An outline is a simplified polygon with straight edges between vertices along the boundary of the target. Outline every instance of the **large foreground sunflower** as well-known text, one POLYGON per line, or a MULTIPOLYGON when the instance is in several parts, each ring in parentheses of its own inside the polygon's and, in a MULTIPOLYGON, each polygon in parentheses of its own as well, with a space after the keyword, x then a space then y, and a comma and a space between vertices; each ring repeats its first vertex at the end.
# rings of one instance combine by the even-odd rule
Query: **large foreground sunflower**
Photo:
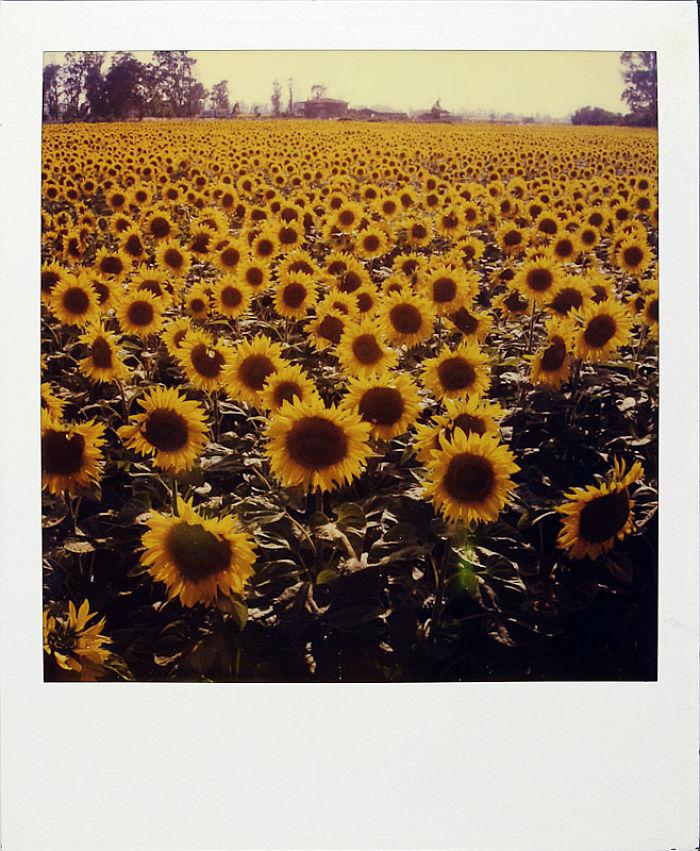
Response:
POLYGON ((153 512, 147 522, 149 530, 141 537, 145 550, 139 561, 148 568, 153 578, 166 584, 169 599, 179 598, 182 605, 191 607, 201 602, 206 605, 214 603, 219 593, 226 596, 243 594, 246 582, 253 575, 254 552, 255 544, 247 534, 239 529, 236 519, 232 516, 216 519, 206 519, 197 512, 190 501, 185 501, 178 497, 177 504, 178 516, 169 516, 153 512))
POLYGON ((558 545, 567 551, 572 558, 581 559, 587 556, 594 560, 612 548, 616 540, 622 540, 634 527, 632 508, 634 504, 630 497, 629 486, 643 476, 642 464, 635 462, 627 472, 625 462, 616 458, 609 479, 600 485, 589 485, 583 488, 574 488, 564 496, 567 501, 558 507, 557 511, 564 515, 563 525, 558 537, 558 545))
POLYGON ((150 387, 147 395, 138 401, 144 412, 131 417, 128 424, 119 428, 118 433, 125 445, 143 456, 154 456, 154 464, 165 471, 176 473, 191 468, 207 443, 207 429, 204 410, 197 401, 188 400, 175 389, 158 386, 150 387))
POLYGON ((104 443, 104 425, 90 421, 82 424, 66 423, 51 417, 45 409, 41 411, 42 430, 41 437, 42 471, 42 488, 55 495, 59 495, 65 491, 72 495, 82 488, 87 489, 99 481, 102 473, 102 452, 101 447, 104 443))
POLYGON ((371 452, 369 441, 370 425, 366 423, 352 410, 341 410, 334 407, 326 408, 320 399, 312 399, 306 402, 285 403, 279 412, 273 415, 267 429, 268 443, 266 449, 272 471, 286 487, 302 485, 307 490, 331 491, 359 476, 371 452))
POLYGON ((461 429, 456 429, 450 442, 443 434, 440 439, 441 449, 433 451, 424 488, 427 495, 446 519, 451 522, 461 522, 468 525, 496 520, 515 486, 511 479, 511 474, 519 470, 510 451, 494 435, 470 433, 467 437, 461 429))
POLYGON ((87 626, 98 614, 90 611, 88 599, 84 601, 77 611, 73 602, 68 602, 68 614, 54 614, 49 608, 43 611, 43 640, 44 652, 62 669, 75 675, 82 681, 95 681, 104 674, 104 663, 112 653, 104 645, 111 643, 111 638, 101 633, 106 623, 105 617, 87 626))

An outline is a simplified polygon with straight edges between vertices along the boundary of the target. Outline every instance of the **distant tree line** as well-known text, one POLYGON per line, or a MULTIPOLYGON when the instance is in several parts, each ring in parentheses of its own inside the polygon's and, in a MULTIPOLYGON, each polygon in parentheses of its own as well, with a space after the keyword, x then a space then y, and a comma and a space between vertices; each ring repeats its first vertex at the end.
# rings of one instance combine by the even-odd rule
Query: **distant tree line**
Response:
POLYGON ((227 81, 223 80, 215 84, 209 92, 194 76, 196 61, 187 51, 154 51, 151 62, 141 62, 131 52, 120 51, 113 53, 109 67, 105 67, 106 52, 66 52, 64 64, 47 64, 43 71, 43 115, 45 120, 80 121, 96 121, 151 117, 191 117, 201 114, 207 100, 215 115, 228 115, 232 111, 227 81))
POLYGON ((622 74, 625 85, 622 98, 631 111, 627 114, 616 113, 597 107, 585 106, 572 114, 571 123, 575 125, 590 125, 603 126, 608 125, 657 127, 658 121, 656 52, 625 52, 621 54, 622 74))

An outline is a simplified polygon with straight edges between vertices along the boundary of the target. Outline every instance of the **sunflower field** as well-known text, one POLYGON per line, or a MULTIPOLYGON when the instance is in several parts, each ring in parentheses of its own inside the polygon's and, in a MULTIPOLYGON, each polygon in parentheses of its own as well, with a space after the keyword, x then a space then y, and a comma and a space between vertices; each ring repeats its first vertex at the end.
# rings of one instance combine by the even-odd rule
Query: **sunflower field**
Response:
POLYGON ((239 119, 47 125, 42 139, 41 414, 45 679, 52 680, 347 682, 654 679, 656 675, 658 334, 657 134, 646 129, 239 119))

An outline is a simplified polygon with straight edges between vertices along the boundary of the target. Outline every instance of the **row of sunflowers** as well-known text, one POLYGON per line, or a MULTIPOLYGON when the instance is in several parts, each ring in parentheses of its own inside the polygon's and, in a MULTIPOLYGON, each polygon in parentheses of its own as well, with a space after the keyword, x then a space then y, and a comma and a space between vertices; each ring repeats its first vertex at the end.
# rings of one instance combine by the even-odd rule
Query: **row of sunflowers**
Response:
POLYGON ((48 679, 379 681, 450 679, 624 677, 648 676, 654 628, 658 323, 656 134, 648 130, 299 122, 278 120, 48 126, 44 129, 42 176, 42 478, 44 493, 44 660, 48 679), (605 641, 593 641, 588 655, 571 646, 602 629, 605 641))

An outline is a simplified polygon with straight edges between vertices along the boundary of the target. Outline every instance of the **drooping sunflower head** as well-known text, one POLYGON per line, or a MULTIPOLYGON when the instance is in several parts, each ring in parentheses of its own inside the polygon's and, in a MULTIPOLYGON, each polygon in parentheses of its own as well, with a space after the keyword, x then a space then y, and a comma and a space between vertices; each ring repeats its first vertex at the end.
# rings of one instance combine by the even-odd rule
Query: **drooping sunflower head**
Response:
POLYGON ((42 410, 41 415, 42 428, 41 441, 42 463, 42 488, 55 495, 61 495, 64 491, 74 495, 79 489, 89 489, 100 480, 102 473, 102 446, 104 442, 104 425, 90 421, 86 423, 66 423, 51 417, 47 410, 42 410))
POLYGON ((255 543, 250 536, 239 528, 237 520, 231 515, 217 519, 207 519, 194 508, 192 502, 177 498, 177 515, 169 516, 154 512, 147 522, 148 530, 142 537, 144 551, 140 559, 154 579, 165 583, 169 599, 178 598, 183 606, 192 607, 198 603, 213 605, 219 596, 243 595, 248 581, 253 574, 253 565, 255 561, 255 543))
POLYGON ((56 285, 68 278, 73 277, 67 269, 55 261, 50 263, 43 263, 41 269, 41 298, 43 302, 48 303, 56 285))
POLYGON ((261 393, 269 377, 281 369, 285 364, 281 346, 262 334, 258 334, 251 339, 241 341, 232 352, 230 362, 226 370, 225 383, 230 396, 253 406, 261 404, 261 393))
POLYGON ((463 335, 463 339, 470 341, 483 342, 490 331, 493 323, 493 319, 489 313, 462 306, 454 313, 449 316, 449 320, 459 332, 463 335))
POLYGON ((496 520, 515 486, 510 476, 519 470, 510 451, 492 434, 471 433, 467 436, 462 429, 455 429, 451 441, 441 436, 440 449, 434 450, 428 463, 425 493, 448 522, 455 523, 460 522, 468 526, 496 520))
POLYGON ((301 402, 306 402, 312 399, 320 399, 316 386, 312 380, 302 368, 295 364, 288 364, 268 376, 260 393, 260 405, 270 411, 275 412, 279 411, 285 402, 294 403, 297 399, 301 402))
POLYGON ((127 379, 131 373, 130 369, 124 364, 118 346, 118 341, 115 335, 107 330, 102 322, 98 321, 89 327, 85 333, 79 337, 79 342, 87 347, 87 356, 78 361, 80 372, 91 380, 97 382, 111 382, 127 379))
POLYGON ((349 321, 349 317, 334 308, 326 308, 318 310, 316 316, 307 322, 306 329, 312 344, 317 350, 322 351, 337 346, 349 321))
POLYGON ((306 490, 334 490, 359 476, 371 452, 369 441, 370 425, 362 420, 353 410, 325 407, 319 399, 304 401, 285 402, 279 412, 272 415, 267 431, 268 444, 266 449, 272 471, 282 482, 285 487, 303 486, 306 490))
POLYGON ((531 380, 533 384, 546 384, 553 387, 559 387, 569 376, 569 353, 572 347, 573 332, 574 328, 573 323, 569 320, 558 317, 552 317, 547 321, 546 326, 548 335, 545 344, 530 358, 531 364, 531 380))
POLYGON ((579 326, 575 338, 575 355, 585 360, 596 362, 603 360, 629 342, 632 320, 624 306, 613 298, 596 304, 592 302, 574 315, 579 326))
POLYGON ((341 403, 343 409, 351 409, 357 412, 363 421, 370 425, 372 437, 377 440, 389 440, 407 431, 415 421, 419 412, 419 400, 418 388, 408 375, 398 372, 385 372, 368 378, 351 379, 348 385, 348 390, 341 403))
POLYGON ((564 496, 566 501, 556 509, 563 515, 562 528, 558 537, 558 545, 567 551, 571 558, 580 559, 587 557, 594 560, 612 548, 616 540, 621 540, 634 529, 633 504, 629 491, 629 486, 643 477, 643 466, 636 461, 628 471, 624 462, 616 459, 606 481, 600 484, 574 488, 564 496))
POLYGON ((475 343, 465 342, 453 350, 445 345, 435 358, 425 359, 422 377, 423 384, 433 395, 437 399, 447 398, 480 397, 485 393, 490 383, 490 371, 488 357, 475 343))
POLYGON ((155 465, 163 470, 175 473, 191 469, 208 441, 204 410, 197 401, 189 400, 175 389, 152 385, 144 397, 137 401, 144 412, 132 416, 127 424, 118 429, 118 433, 125 445, 143 456, 153 456, 155 465))
POLYGON ((192 323, 189 317, 181 317, 170 320, 163 328, 160 335, 170 356, 177 359, 181 343, 192 329, 192 323))
POLYGON ((61 420, 66 402, 55 395, 52 389, 50 382, 43 382, 40 389, 41 407, 42 411, 46 411, 50 417, 56 420, 61 420))
POLYGON ((104 664, 111 654, 109 648, 104 646, 111 643, 111 638, 102 633, 106 623, 105 617, 91 624, 90 623, 98 614, 90 611, 89 601, 85 599, 78 609, 71 600, 66 611, 57 614, 54 607, 45 608, 43 615, 43 643, 44 651, 59 668, 82 681, 95 681, 101 678, 105 672, 104 664))

